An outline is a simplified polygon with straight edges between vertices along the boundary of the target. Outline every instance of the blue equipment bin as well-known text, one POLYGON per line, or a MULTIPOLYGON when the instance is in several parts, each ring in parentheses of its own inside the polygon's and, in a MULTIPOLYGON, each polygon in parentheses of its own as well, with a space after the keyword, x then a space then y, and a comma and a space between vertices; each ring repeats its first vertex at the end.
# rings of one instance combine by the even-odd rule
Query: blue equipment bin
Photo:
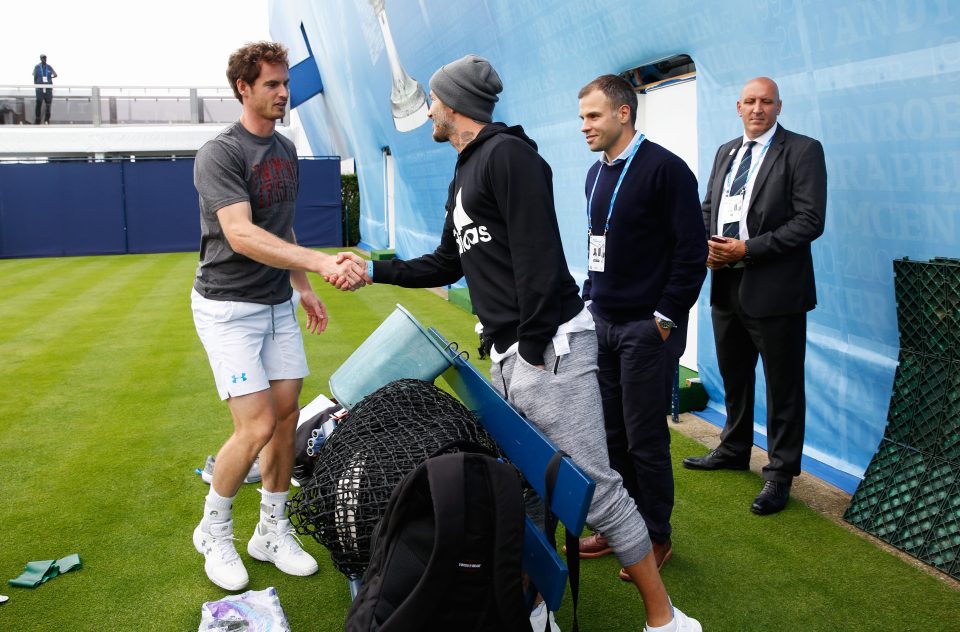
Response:
POLYGON ((330 392, 339 404, 351 410, 362 398, 396 379, 413 378, 431 382, 452 365, 444 347, 435 337, 430 335, 406 309, 398 304, 390 315, 350 356, 332 375, 329 381, 330 392))

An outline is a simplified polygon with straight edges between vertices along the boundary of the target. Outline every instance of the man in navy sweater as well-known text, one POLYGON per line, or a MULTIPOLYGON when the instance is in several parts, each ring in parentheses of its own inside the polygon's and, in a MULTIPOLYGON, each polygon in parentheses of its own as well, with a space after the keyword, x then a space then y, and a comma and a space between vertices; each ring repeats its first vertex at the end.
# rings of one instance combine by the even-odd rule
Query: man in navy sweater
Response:
MULTIPOLYGON (((612 467, 620 473, 648 528, 658 568, 672 556, 670 519, 674 503, 674 485, 670 454, 670 437, 666 419, 675 367, 685 347, 688 313, 697 299, 706 274, 707 245, 703 232, 696 178, 680 158, 635 130, 637 97, 631 85, 619 76, 602 75, 585 86, 579 93, 582 130, 591 151, 603 153, 588 172, 585 185, 589 241, 588 277, 582 293, 594 317, 599 344, 598 365, 609 456, 612 467)), ((598 557, 611 551, 606 538, 599 532, 581 541, 581 557, 598 557)))

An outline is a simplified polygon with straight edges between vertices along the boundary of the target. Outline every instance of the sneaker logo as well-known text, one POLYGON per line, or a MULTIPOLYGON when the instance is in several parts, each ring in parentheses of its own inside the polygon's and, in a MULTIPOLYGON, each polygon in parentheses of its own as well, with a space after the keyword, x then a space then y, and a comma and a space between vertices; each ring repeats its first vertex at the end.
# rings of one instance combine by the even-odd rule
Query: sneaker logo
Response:
POLYGON ((237 384, 239 382, 247 382, 247 377, 245 372, 239 375, 233 374, 231 376, 231 380, 233 384, 237 384))
POLYGON ((211 510, 208 515, 212 517, 218 516, 218 511, 216 510, 211 510))

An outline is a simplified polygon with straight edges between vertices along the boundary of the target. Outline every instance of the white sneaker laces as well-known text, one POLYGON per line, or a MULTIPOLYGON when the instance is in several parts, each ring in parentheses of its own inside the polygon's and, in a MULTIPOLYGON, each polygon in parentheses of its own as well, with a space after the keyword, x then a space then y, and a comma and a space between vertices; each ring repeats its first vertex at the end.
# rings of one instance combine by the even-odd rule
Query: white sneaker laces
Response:
POLYGON ((206 532, 205 536, 210 538, 212 542, 212 546, 223 561, 228 563, 240 558, 232 541, 238 540, 232 533, 228 535, 218 536, 214 536, 206 532))
POLYGON ((294 528, 290 525, 284 532, 276 534, 283 547, 295 554, 299 554, 303 552, 303 547, 302 542, 297 535, 294 528))

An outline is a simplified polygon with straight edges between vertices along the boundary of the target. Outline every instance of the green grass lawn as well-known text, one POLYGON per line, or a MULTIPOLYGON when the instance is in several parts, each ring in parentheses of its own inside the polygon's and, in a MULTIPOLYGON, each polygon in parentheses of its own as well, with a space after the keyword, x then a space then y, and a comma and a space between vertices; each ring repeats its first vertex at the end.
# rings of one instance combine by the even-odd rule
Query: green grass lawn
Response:
MULTIPOLYGON (((0 261, 0 572, 5 580, 19 575, 26 562, 80 553, 84 567, 32 590, 0 585, 10 601, 0 607, 0 630, 197 630, 201 604, 226 594, 208 581, 190 539, 208 489, 194 472, 231 432, 227 408, 218 399, 206 358, 193 327, 188 298, 197 255, 178 254, 0 261)), ((761 481, 750 472, 697 473, 678 468, 673 560, 664 568, 663 578, 675 602, 711 631, 960 630, 960 594, 794 501, 777 517, 756 517, 747 508, 761 481)), ((471 351, 476 347, 475 318, 431 293, 376 285, 351 294, 326 290, 314 279, 332 317, 327 332, 306 340, 312 375, 305 380, 303 404, 327 389, 328 376, 400 302, 420 320, 471 351)), ((346 580, 332 568, 326 550, 312 541, 304 542, 322 564, 318 575, 295 579, 247 556, 244 543, 256 523, 258 495, 253 484, 242 488, 234 510, 237 533, 254 590, 274 585, 294 630, 340 631, 350 601, 346 580)), ((584 632, 642 630, 643 608, 633 588, 616 578, 617 563, 610 557, 582 564, 580 623, 584 632)), ((707 451, 684 436, 674 434, 674 458, 707 451)), ((569 631, 569 606, 556 618, 569 631)))

